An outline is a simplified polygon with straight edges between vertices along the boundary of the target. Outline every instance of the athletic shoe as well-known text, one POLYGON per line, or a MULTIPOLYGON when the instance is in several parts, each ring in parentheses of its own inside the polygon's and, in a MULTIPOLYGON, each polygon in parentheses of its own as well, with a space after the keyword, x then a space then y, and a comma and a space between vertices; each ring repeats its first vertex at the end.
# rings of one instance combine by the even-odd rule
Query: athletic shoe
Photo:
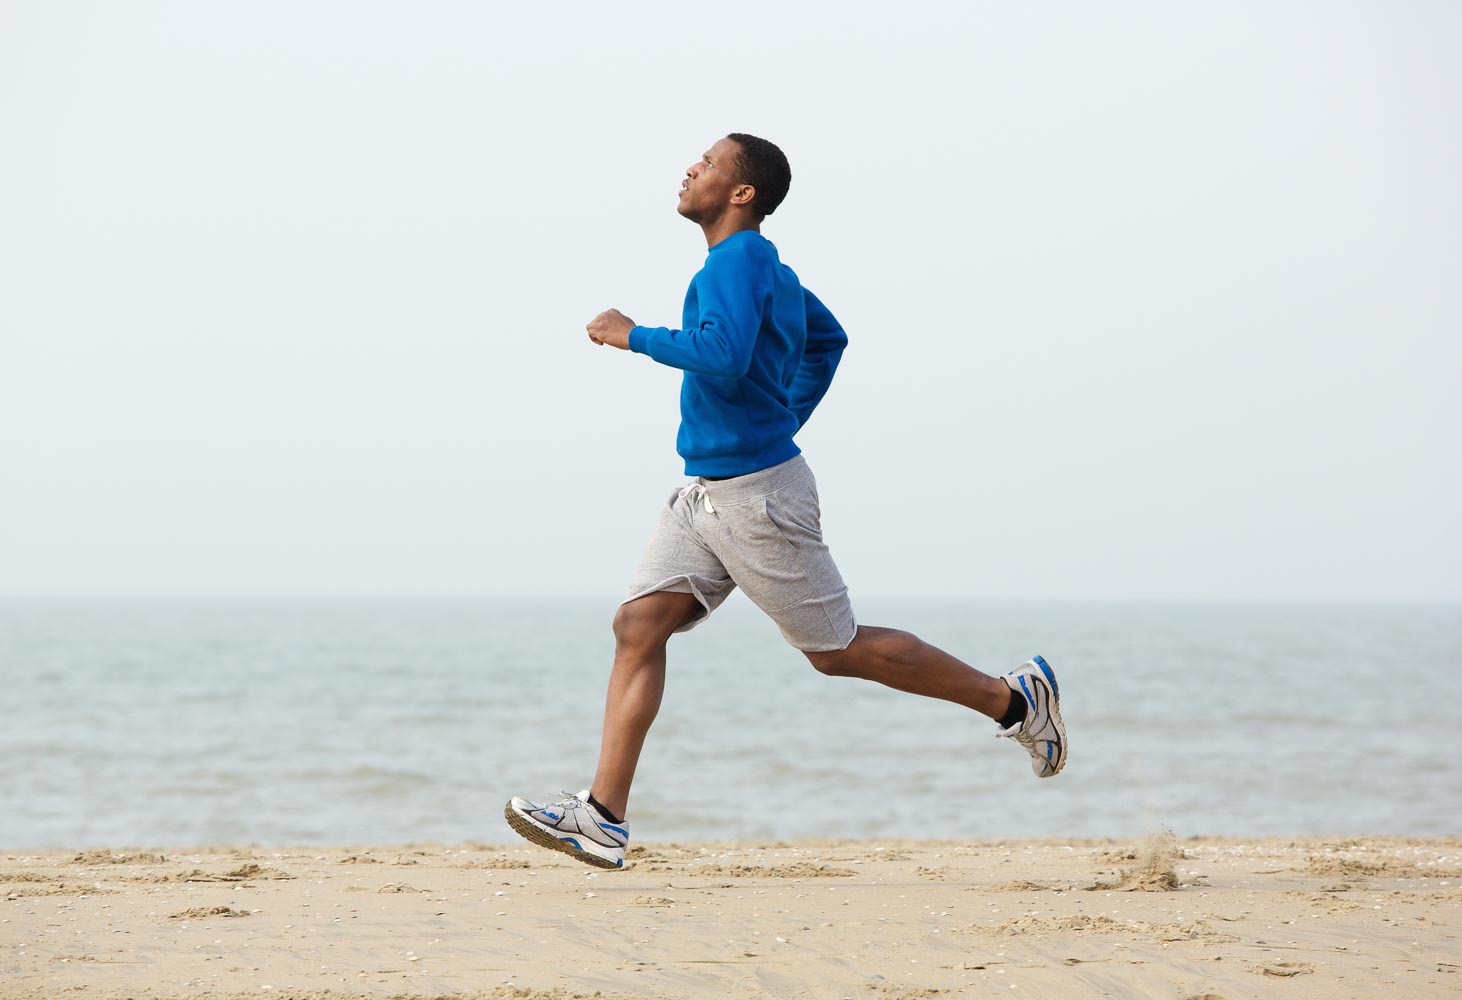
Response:
POLYGON ((505 817, 513 830, 531 842, 565 853, 585 863, 596 867, 614 869, 623 867, 625 850, 628 838, 627 823, 610 823, 588 801, 589 791, 585 790, 575 795, 565 792, 564 798, 546 805, 538 805, 515 795, 505 807, 505 817))
POLYGON ((1059 707, 1059 689, 1052 669, 1041 656, 1036 656, 1002 678, 1016 696, 1023 696, 1028 704, 1025 720, 1006 729, 997 730, 996 736, 1012 738, 1026 748, 1032 759, 1032 770, 1038 778, 1052 777, 1061 771, 1065 763, 1067 747, 1066 734, 1059 707))

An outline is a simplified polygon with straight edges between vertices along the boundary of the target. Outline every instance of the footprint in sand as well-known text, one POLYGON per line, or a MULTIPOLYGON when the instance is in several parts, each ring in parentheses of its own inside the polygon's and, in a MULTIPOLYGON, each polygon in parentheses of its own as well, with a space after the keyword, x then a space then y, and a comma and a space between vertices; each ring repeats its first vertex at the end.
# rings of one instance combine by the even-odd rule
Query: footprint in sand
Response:
POLYGON ((1279 961, 1252 966, 1251 971, 1262 975, 1285 978, 1314 972, 1314 968, 1310 963, 1301 962, 1279 961))

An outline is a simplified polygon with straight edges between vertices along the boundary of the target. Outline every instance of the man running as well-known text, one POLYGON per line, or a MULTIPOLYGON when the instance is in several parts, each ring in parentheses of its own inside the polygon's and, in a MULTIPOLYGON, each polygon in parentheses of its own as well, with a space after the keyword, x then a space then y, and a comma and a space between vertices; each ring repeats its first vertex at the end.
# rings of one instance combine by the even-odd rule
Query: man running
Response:
POLYGON ((906 632, 857 624, 843 580, 820 531, 820 507, 813 474, 793 440, 829 387, 848 337, 831 313, 797 278, 759 228, 787 194, 792 174, 782 150, 764 139, 736 132, 719 140, 685 173, 677 211, 702 228, 709 248, 706 264, 691 280, 680 329, 641 327, 613 308, 598 315, 586 326, 591 342, 641 354, 683 372, 678 451, 692 480, 667 498, 627 597, 614 616, 615 656, 608 689, 600 757, 591 788, 543 805, 513 796, 504 813, 516 833, 600 868, 621 868, 628 838, 626 811, 636 763, 663 696, 668 637, 697 626, 738 586, 778 625, 784 637, 824 674, 873 680, 896 689, 961 704, 997 721, 997 736, 1013 738, 1028 750, 1037 777, 1052 777, 1065 766, 1066 740, 1054 671, 1039 655, 999 679, 983 673, 906 632))

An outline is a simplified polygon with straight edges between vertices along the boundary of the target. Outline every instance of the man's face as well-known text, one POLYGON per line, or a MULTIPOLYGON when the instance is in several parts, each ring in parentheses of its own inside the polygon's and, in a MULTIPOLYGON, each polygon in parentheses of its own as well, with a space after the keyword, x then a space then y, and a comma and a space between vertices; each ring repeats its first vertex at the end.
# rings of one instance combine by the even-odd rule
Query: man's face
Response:
POLYGON ((728 138, 722 138, 713 145, 698 162, 687 168, 679 196, 678 211, 682 216, 699 223, 714 221, 729 207, 733 193, 743 185, 735 179, 734 162, 740 150, 737 142, 728 138))

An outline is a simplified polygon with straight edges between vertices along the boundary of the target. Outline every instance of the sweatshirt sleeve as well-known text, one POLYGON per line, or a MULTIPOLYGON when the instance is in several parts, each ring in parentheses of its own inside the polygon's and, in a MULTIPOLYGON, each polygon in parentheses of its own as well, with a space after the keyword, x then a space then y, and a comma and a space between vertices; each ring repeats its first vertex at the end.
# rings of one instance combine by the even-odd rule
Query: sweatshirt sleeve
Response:
POLYGON ((848 341, 846 334, 834 316, 811 291, 803 289, 807 318, 807 338, 802 360, 793 382, 789 395, 790 406, 799 419, 799 427, 805 424, 831 384, 833 376, 848 341))
POLYGON ((748 372, 772 279, 767 263, 734 247, 718 252, 711 253, 704 268, 694 279, 700 319, 697 328, 682 330, 636 326, 629 334, 630 351, 647 355, 659 363, 696 374, 737 378, 748 372))

